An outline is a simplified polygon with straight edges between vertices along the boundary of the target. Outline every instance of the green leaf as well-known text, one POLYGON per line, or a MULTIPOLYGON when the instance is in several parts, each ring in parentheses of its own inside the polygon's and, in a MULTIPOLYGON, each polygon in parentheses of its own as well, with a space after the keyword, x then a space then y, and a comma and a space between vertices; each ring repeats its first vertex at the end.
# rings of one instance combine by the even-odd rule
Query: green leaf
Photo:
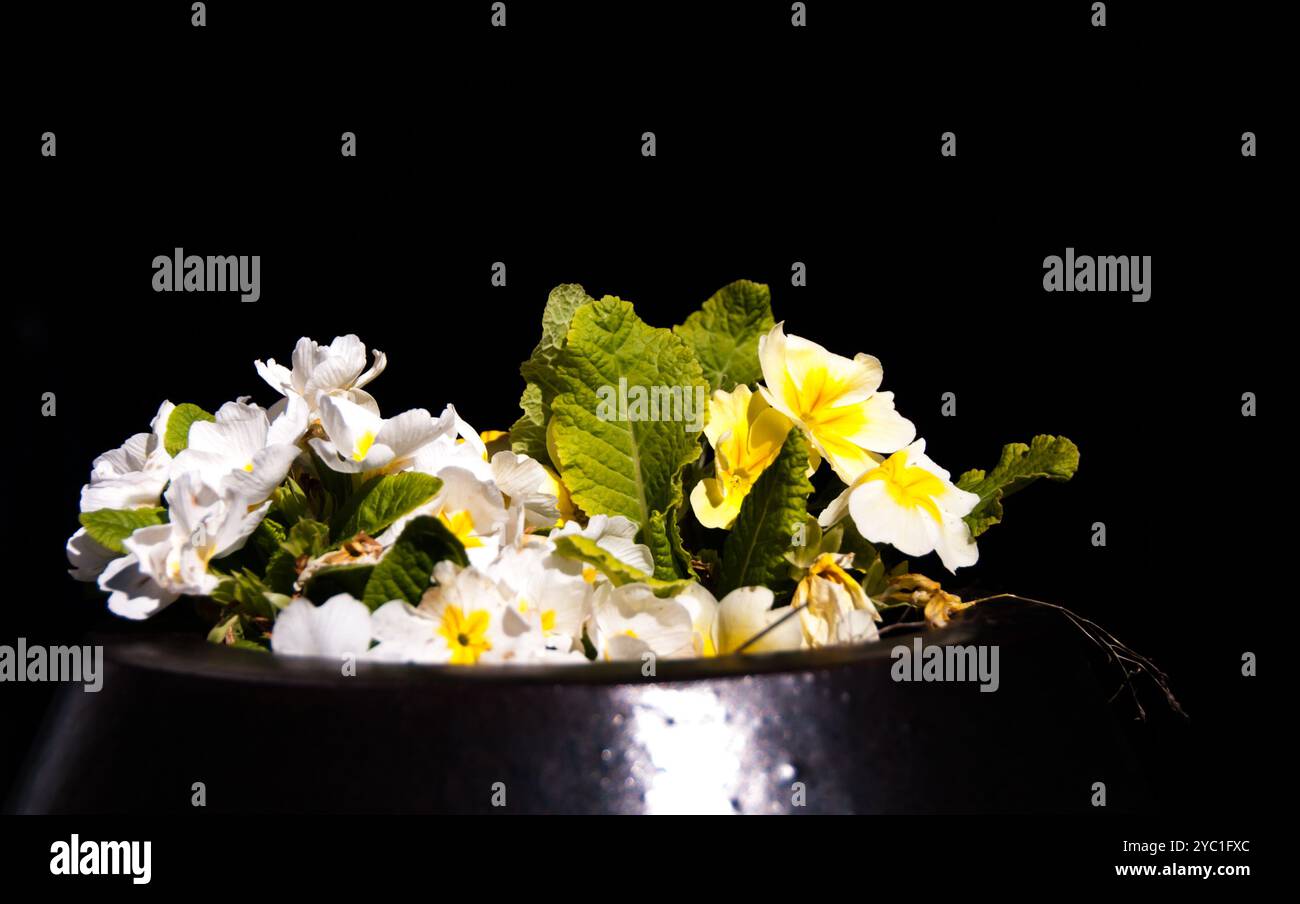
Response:
POLYGON ((292 594, 299 572, 296 564, 298 557, 283 548, 271 556, 266 568, 264 581, 273 592, 284 594, 292 594))
POLYGON ((683 577, 682 570, 677 560, 670 534, 669 522, 675 520, 672 510, 668 513, 654 512, 643 530, 643 540, 650 550, 655 567, 654 577, 666 580, 673 580, 683 577))
POLYGON ((661 597, 673 596, 685 588, 692 582, 686 579, 663 580, 643 572, 623 562, 603 548, 595 541, 577 534, 556 537, 554 551, 557 555, 593 566, 604 574, 615 587, 630 583, 644 583, 651 587, 655 595, 661 597))
POLYGON ((329 527, 323 523, 309 519, 302 519, 290 529, 287 539, 282 544, 282 548, 297 557, 304 555, 314 558, 323 553, 329 547, 329 527))
POLYGON ((573 316, 579 308, 594 301, 579 284, 566 284, 555 287, 549 294, 542 318, 542 336, 530 358, 530 362, 544 362, 553 361, 554 357, 565 345, 573 316))
POLYGON ((216 602, 234 609, 238 612, 247 615, 273 619, 278 611, 277 605, 270 597, 270 590, 256 573, 248 569, 243 569, 223 579, 212 593, 211 598, 216 602))
POLYGON ((854 554, 853 568, 859 570, 867 570, 871 562, 880 559, 880 553, 876 547, 861 535, 851 518, 843 518, 835 528, 841 531, 840 551, 854 554))
POLYGON ((322 567, 313 573, 303 589, 303 595, 319 605, 338 594, 346 593, 358 599, 362 598, 366 587, 376 566, 372 564, 354 564, 322 567))
POLYGON ((762 376, 758 355, 758 339, 774 327, 768 286, 740 279, 720 289, 681 325, 674 327, 674 331, 692 347, 712 389, 730 390, 740 383, 748 384, 758 382, 762 376))
POLYGON ((519 404, 524 413, 510 430, 512 449, 517 453, 526 454, 542 463, 551 464, 546 444, 546 429, 550 416, 550 406, 554 396, 563 388, 557 384, 554 368, 555 359, 566 343, 571 320, 577 309, 594 301, 579 284, 559 285, 550 292, 542 317, 542 337, 528 360, 521 365, 520 371, 527 383, 519 404))
POLYGON ((575 503, 588 514, 624 515, 645 529, 655 512, 664 512, 682 501, 681 471, 684 465, 700 456, 699 432, 687 431, 686 405, 695 406, 705 387, 698 362, 685 342, 668 330, 648 327, 635 313, 630 303, 609 296, 579 308, 572 318, 567 343, 555 360, 555 376, 563 389, 553 400, 550 430, 561 475, 575 503), (653 387, 677 391, 678 411, 665 401, 657 419, 650 419, 651 411, 619 410, 620 385, 629 395, 639 388, 648 395, 653 387))
POLYGON ((799 430, 791 430, 775 462, 763 472, 746 497, 724 545, 717 595, 721 597, 738 587, 759 585, 777 589, 789 581, 786 553, 791 549, 794 532, 807 516, 807 498, 814 488, 806 475, 808 464, 807 442, 799 430))
POLYGON ((79 514, 79 522, 93 539, 102 546, 116 553, 126 554, 122 542, 138 528, 166 523, 166 510, 161 507, 145 507, 132 509, 103 509, 79 514))
POLYGON ((188 446, 188 437, 191 426, 198 421, 215 421, 214 415, 191 403, 182 403, 174 408, 167 422, 164 437, 164 447, 168 454, 174 457, 188 446))
POLYGON ((1001 522, 1003 516, 1002 499, 1040 478, 1058 481, 1068 480, 1075 474, 1079 461, 1079 451, 1076 445, 1067 438, 1048 435, 1034 436, 1029 446, 1023 443, 1012 443, 1004 446, 998 463, 992 471, 972 470, 963 473, 956 482, 956 487, 980 495, 980 501, 965 518, 973 536, 978 537, 990 527, 1001 522))
POLYGON ((517 454, 525 454, 543 463, 550 463, 549 455, 546 445, 546 423, 549 417, 549 406, 544 405, 541 388, 536 384, 528 383, 520 400, 520 406, 524 412, 510 428, 511 449, 517 454))
POLYGON ((698 578, 691 562, 691 556, 684 546, 679 527, 677 513, 680 509, 680 505, 674 505, 666 512, 655 512, 643 530, 643 542, 649 547, 655 566, 654 577, 669 581, 686 577, 698 578))
POLYGON ((398 540, 375 567, 360 599, 373 610, 391 600, 403 600, 415 605, 428 588, 435 565, 444 560, 450 560, 461 566, 468 565, 468 560, 461 542, 438 518, 423 516, 410 520, 398 540))
POLYGON ((888 582, 885 572, 883 560, 877 555, 863 571, 863 577, 860 583, 865 593, 879 604, 880 600, 876 599, 883 594, 887 588, 888 582))
POLYGON ((272 555, 280 549, 282 544, 287 538, 287 532, 282 524, 274 518, 268 516, 263 518, 249 539, 246 545, 255 547, 264 562, 272 555))
POLYGON ((368 481, 352 494, 331 522, 331 535, 336 540, 348 538, 362 532, 373 536, 381 532, 399 518, 432 499, 441 488, 442 482, 438 477, 412 471, 395 474, 376 476, 368 481))
POLYGON ((299 574, 298 562, 300 558, 315 558, 324 553, 329 545, 329 527, 321 522, 304 518, 293 525, 278 551, 271 555, 265 571, 265 581, 274 593, 292 594, 299 574))
POLYGON ((677 513, 681 510, 681 506, 676 506, 665 513, 668 538, 677 566, 677 574, 697 579, 700 577, 693 564, 691 552, 686 549, 680 530, 680 524, 677 513))
POLYGON ((228 645, 232 645, 243 639, 243 627, 240 615, 235 613, 219 622, 208 632, 207 639, 209 643, 228 645))
POLYGON ((273 492, 272 499, 272 511, 280 514, 282 523, 287 527, 291 527, 300 521, 311 517, 311 509, 306 495, 302 488, 292 477, 288 477, 284 483, 273 492))

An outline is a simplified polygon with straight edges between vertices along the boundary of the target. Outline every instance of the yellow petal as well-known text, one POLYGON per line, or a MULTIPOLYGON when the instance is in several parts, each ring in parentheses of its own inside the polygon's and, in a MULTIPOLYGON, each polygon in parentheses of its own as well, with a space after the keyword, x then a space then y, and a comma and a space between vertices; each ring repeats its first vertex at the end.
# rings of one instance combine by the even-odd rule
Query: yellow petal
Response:
POLYGON ((724 492, 721 482, 712 478, 704 478, 697 483, 691 492, 691 502, 693 511, 702 525, 712 528, 730 528, 738 514, 748 489, 748 485, 741 491, 724 492))

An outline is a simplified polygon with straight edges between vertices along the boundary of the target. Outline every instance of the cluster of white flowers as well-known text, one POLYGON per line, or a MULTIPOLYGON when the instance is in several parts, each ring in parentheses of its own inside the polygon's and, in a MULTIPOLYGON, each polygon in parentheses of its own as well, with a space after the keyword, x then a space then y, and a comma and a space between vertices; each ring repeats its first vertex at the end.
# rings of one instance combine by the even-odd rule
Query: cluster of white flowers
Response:
MULTIPOLYGON (((601 661, 708 656, 737 650, 768 651, 875 638, 874 609, 853 581, 818 580, 802 618, 788 618, 790 607, 773 609, 773 591, 759 586, 736 589, 720 601, 699 582, 679 582, 670 595, 648 582, 614 583, 599 569, 556 553, 557 540, 579 534, 636 573, 653 574, 651 551, 635 541, 640 526, 621 516, 594 515, 582 523, 573 519, 563 488, 548 467, 512 450, 494 452, 449 404, 438 418, 419 408, 386 419, 365 386, 385 369, 386 357, 376 350, 368 370, 365 345, 351 334, 324 346, 304 337, 297 343, 290 368, 270 360, 256 362, 257 372, 284 397, 267 410, 243 398, 223 405, 211 420, 194 420, 182 451, 169 456, 164 438, 176 406, 164 401, 149 431, 98 457, 81 497, 82 512, 167 509, 168 521, 140 526, 120 541, 124 554, 101 545, 82 527, 66 544, 73 576, 108 591, 110 610, 129 619, 146 619, 182 596, 210 596, 223 577, 209 566, 240 549, 260 524, 291 469, 312 456, 351 481, 415 470, 442 481, 436 495, 348 554, 349 562, 382 562, 412 518, 437 517, 463 544, 469 564, 441 561, 418 605, 399 598, 372 608, 344 593, 318 605, 299 595, 281 602, 271 633, 271 648, 278 653, 429 663, 585 662, 592 650, 601 661)), ((328 557, 304 564, 296 591, 328 557)))

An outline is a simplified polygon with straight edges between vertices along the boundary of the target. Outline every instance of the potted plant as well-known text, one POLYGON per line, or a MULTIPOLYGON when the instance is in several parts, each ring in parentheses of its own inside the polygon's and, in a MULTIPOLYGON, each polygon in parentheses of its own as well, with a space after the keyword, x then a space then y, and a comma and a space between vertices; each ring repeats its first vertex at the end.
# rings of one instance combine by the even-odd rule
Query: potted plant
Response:
MULTIPOLYGON (((1032 756, 973 755, 969 738, 1042 711, 1044 686, 1073 700, 1068 718, 1043 721, 1043 741, 1133 777, 1086 670, 1039 643, 1044 628, 1024 606, 963 597, 907 562, 934 551, 947 572, 976 565, 979 536, 1002 520, 1004 497, 1037 480, 1068 481, 1080 457, 1068 438, 1045 435, 1007 445, 991 468, 953 475, 935 462, 882 383, 882 363, 865 353, 845 357, 787 331, 773 318, 768 287, 742 280, 724 287, 672 330, 647 325, 628 302, 565 284, 549 294, 538 344, 523 366, 522 416, 507 430, 476 432, 452 405, 385 416, 368 388, 387 363, 350 334, 325 345, 303 337, 288 363, 257 360, 256 369, 279 398, 267 409, 243 397, 215 409, 163 402, 150 429, 95 460, 68 552, 74 578, 98 583, 115 614, 141 621, 191 597, 208 638, 110 638, 104 694, 62 697, 17 804, 24 811, 187 808, 200 787, 218 808, 288 810, 732 811, 954 809, 1065 805, 1042 791, 1051 776, 1007 790, 1013 776, 1034 777, 1032 756), (272 786, 241 784, 232 765, 252 756, 280 764, 272 786), (964 768, 992 771, 993 783, 953 782, 964 768), (1002 649, 1019 650, 1014 678, 999 671, 1002 649), (93 748, 100 765, 77 773, 93 748)), ((1093 624, 1099 643, 1119 643, 1093 624)))

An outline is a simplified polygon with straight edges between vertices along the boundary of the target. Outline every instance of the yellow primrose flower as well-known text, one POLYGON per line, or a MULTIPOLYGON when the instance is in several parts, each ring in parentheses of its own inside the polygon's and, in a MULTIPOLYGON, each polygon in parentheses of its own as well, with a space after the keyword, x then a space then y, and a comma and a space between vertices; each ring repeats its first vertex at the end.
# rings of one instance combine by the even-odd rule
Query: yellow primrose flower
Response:
POLYGON ((752 393, 747 385, 740 384, 731 392, 715 391, 708 401, 704 432, 715 450, 715 477, 699 480, 691 494, 692 508, 702 525, 713 528, 729 528, 735 520, 744 499, 759 476, 776 458, 792 425, 785 415, 771 407, 762 395, 752 393))
POLYGON ((813 447, 813 469, 823 456, 844 482, 849 483, 880 460, 871 453, 891 453, 909 444, 915 436, 915 426, 895 411, 892 392, 877 392, 883 378, 883 369, 877 358, 861 353, 851 359, 836 355, 808 339, 784 335, 782 322, 759 340, 759 354, 765 385, 759 389, 774 408, 793 420, 807 435, 813 447))

